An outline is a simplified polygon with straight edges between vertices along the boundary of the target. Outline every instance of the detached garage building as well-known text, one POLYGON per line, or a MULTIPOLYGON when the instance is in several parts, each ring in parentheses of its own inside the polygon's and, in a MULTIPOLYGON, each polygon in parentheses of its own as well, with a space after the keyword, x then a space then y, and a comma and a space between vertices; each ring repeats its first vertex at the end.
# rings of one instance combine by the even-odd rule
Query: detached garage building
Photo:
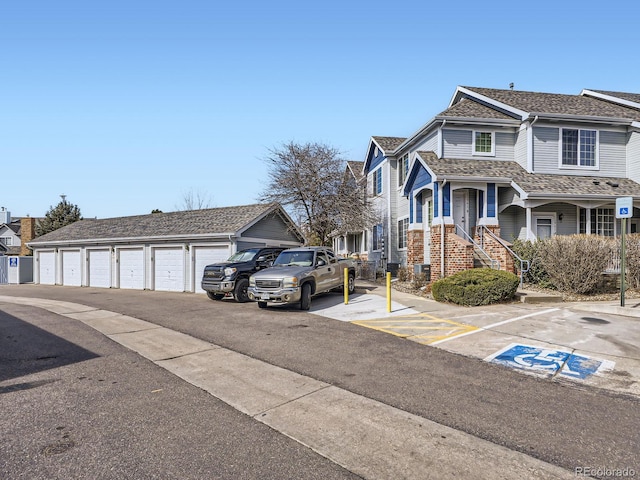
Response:
POLYGON ((253 247, 273 246, 294 247, 305 243, 302 234, 279 204, 272 203, 144 215, 105 219, 88 219, 79 221, 37 238, 27 244, 34 251, 34 283, 53 285, 79 286, 197 292, 203 292, 199 285, 205 265, 225 260, 237 251, 253 247))

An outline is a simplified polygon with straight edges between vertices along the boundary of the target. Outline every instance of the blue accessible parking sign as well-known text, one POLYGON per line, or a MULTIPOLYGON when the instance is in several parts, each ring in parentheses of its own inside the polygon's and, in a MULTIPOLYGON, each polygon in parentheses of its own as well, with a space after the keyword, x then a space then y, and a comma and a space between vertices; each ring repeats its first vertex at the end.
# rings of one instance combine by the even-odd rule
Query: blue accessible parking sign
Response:
POLYGON ((488 362, 501 364, 506 366, 548 376, 558 375, 575 379, 585 379, 592 375, 613 369, 615 362, 593 358, 586 356, 574 354, 572 352, 535 346, 519 344, 512 344, 507 347, 486 358, 488 362))

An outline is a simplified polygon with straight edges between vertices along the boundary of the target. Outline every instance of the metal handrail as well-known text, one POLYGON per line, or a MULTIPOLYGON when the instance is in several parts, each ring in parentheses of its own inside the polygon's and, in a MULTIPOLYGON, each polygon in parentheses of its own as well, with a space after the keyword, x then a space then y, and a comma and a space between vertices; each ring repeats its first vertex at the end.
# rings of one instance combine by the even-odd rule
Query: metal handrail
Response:
POLYGON ((490 236, 501 244, 514 258, 520 262, 520 286, 522 289, 523 283, 523 277, 525 273, 529 271, 530 267, 530 260, 524 260, 517 255, 501 238, 496 235, 484 225, 479 225, 480 233, 479 235, 483 244, 484 232, 486 231, 490 236))
POLYGON ((491 257, 472 237, 459 225, 455 223, 455 232, 458 236, 461 231, 464 236, 469 241, 475 246, 477 251, 481 252, 487 258, 490 263, 491 267, 490 268, 498 270, 500 269, 500 264, 499 260, 491 258, 491 257))

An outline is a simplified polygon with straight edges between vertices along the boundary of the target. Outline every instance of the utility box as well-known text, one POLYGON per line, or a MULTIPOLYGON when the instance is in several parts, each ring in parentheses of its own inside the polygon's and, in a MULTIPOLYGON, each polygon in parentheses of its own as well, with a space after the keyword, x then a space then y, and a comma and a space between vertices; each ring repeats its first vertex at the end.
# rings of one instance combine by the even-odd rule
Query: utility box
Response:
POLYGON ((9 284, 20 284, 33 282, 33 257, 29 256, 7 256, 6 258, 7 266, 7 279, 9 284))
POLYGON ((400 265, 399 263, 394 263, 388 262, 387 265, 387 272, 390 272, 393 278, 397 277, 398 270, 400 265))
POLYGON ((427 281, 431 281, 431 266, 428 264, 415 264, 414 267, 414 275, 424 274, 426 277, 427 281))

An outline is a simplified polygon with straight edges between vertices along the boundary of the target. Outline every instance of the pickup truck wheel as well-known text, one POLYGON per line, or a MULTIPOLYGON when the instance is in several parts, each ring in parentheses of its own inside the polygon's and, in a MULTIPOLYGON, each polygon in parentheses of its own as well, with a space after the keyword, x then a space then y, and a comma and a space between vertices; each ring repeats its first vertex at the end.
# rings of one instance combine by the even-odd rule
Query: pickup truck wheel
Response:
POLYGON ((245 303, 249 301, 249 298, 247 292, 248 287, 249 283, 248 279, 242 278, 237 280, 235 285, 234 292, 234 296, 235 300, 239 303, 245 303))
POLYGON ((267 302, 259 301, 258 302, 258 307, 262 309, 266 308, 267 306, 267 302))
POLYGON ((311 303, 311 286, 308 282, 302 285, 300 305, 300 310, 309 310, 311 303))
POLYGON ((221 300, 224 298, 224 294, 217 294, 207 291, 207 295, 209 299, 214 300, 221 300))
POLYGON ((349 274, 348 277, 348 292, 349 294, 353 294, 355 290, 355 275, 353 274, 349 274))

